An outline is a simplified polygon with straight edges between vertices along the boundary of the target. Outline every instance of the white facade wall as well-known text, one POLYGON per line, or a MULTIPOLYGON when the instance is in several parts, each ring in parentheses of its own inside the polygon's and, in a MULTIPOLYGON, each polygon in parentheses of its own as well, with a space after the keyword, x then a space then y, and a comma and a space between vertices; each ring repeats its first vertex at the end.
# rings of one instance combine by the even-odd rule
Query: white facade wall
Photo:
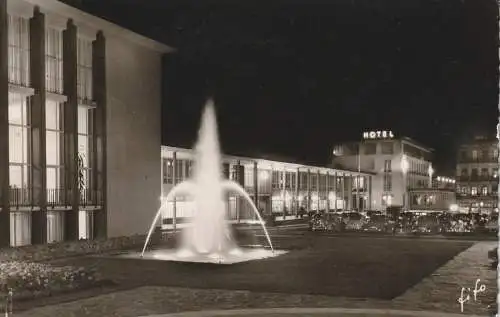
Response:
POLYGON ((110 237, 145 233, 160 205, 161 183, 160 157, 161 133, 161 54, 115 38, 107 38, 106 43, 107 125, 107 193, 108 235, 110 237))

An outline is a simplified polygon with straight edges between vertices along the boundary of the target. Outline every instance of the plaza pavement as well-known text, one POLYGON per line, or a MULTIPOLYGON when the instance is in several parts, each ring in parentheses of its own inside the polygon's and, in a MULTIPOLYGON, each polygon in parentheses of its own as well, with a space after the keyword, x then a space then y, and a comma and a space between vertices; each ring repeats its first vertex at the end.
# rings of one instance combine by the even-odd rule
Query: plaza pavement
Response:
POLYGON ((376 316, 374 309, 383 309, 387 313, 391 313, 386 309, 399 310, 388 316, 397 316, 447 317, 446 313, 454 314, 449 316, 488 316, 488 304, 494 301, 497 293, 497 281, 496 272, 488 268, 487 251, 495 246, 496 242, 478 242, 470 248, 459 254, 429 276, 400 296, 390 301, 309 295, 266 293, 239 291, 146 286, 97 296, 65 303, 35 308, 27 311, 16 313, 16 317, 38 316, 43 317, 58 317, 103 316, 132 317, 168 314, 192 311, 190 315, 172 315, 170 316, 218 316, 203 314, 199 311, 234 309, 224 316, 238 316, 238 311, 248 316, 271 317, 285 316, 285 311, 241 311, 241 309, 288 308, 316 308, 308 312, 304 310, 300 316, 376 316), (477 296, 477 302, 472 299, 464 305, 463 315, 458 302, 461 287, 473 289, 477 278, 486 287, 485 291, 477 296), (346 309, 366 309, 363 311, 352 311, 348 314, 346 309), (431 311, 435 314, 427 315, 422 311, 431 311), (321 311, 318 308, 329 309, 321 311), (422 310, 416 313, 411 311, 422 310))

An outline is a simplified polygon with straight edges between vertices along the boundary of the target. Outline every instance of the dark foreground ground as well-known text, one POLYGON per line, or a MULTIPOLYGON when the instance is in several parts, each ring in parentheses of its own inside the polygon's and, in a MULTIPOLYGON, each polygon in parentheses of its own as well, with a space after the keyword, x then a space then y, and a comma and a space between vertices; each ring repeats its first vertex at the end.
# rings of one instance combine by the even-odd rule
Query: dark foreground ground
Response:
MULTIPOLYGON (((120 288, 132 288, 142 286, 171 286, 188 288, 241 290, 295 294, 309 294, 390 300, 401 294, 459 253, 471 246, 472 242, 456 241, 429 241, 418 239, 395 239, 390 237, 373 239, 362 237, 330 237, 306 233, 302 235, 281 237, 277 234, 273 239, 276 248, 291 250, 288 254, 273 258, 230 265, 221 265, 174 262, 106 257, 91 257, 70 259, 57 263, 96 267, 102 273, 103 277, 115 281, 120 288)), ((241 243, 255 243, 255 238, 241 243)))

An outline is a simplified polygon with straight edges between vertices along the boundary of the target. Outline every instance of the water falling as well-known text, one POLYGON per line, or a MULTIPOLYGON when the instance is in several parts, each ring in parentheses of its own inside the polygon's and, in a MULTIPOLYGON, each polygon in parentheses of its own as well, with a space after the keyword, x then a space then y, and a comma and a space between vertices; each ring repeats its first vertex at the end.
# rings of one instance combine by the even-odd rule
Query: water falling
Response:
MULTIPOLYGON (((226 206, 223 195, 228 191, 234 191, 241 195, 251 206, 261 224, 272 252, 274 252, 270 237, 262 219, 255 205, 248 195, 240 185, 230 180, 223 180, 221 168, 221 159, 215 111, 213 102, 209 100, 202 116, 201 124, 195 149, 195 165, 192 179, 179 184, 170 191, 163 204, 179 195, 189 195, 194 199, 195 208, 191 228, 184 230, 180 249, 177 253, 178 258, 186 258, 203 255, 212 258, 223 259, 225 255, 237 256, 241 254, 232 238, 225 217, 226 206)), ((143 256, 157 222, 161 216, 162 205, 154 218, 147 236, 141 255, 143 256)))

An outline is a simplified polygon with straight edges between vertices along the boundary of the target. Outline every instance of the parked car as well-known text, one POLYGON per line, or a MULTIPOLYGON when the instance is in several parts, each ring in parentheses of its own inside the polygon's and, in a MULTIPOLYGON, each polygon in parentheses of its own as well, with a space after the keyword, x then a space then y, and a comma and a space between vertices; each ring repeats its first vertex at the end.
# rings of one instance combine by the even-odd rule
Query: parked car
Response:
POLYGON ((309 227, 310 231, 326 231, 335 232, 342 231, 343 227, 342 222, 342 216, 335 212, 326 212, 322 211, 312 215, 309 223, 309 227))
POLYGON ((388 231, 389 221, 387 217, 383 215, 379 215, 375 214, 368 217, 368 221, 364 223, 362 227, 363 231, 376 232, 384 232, 388 231))
POLYGON ((343 221, 345 225, 345 229, 348 230, 361 230, 365 222, 365 217, 360 214, 356 212, 349 212, 343 214, 343 221))
POLYGON ((494 232, 498 231, 498 219, 491 219, 491 220, 487 222, 484 226, 485 229, 490 232, 494 232))
POLYGON ((312 231, 324 231, 326 230, 326 226, 323 218, 321 214, 319 213, 314 213, 310 215, 309 226, 309 230, 312 231))

